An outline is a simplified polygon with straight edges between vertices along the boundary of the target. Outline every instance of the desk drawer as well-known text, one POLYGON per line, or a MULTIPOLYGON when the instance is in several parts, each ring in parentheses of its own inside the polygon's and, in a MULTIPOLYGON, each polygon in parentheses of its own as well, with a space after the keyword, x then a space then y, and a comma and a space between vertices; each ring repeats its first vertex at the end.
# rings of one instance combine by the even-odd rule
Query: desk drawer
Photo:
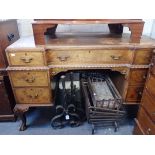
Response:
POLYGON ((48 87, 46 88, 47 87, 43 88, 35 88, 31 87, 33 88, 18 88, 14 89, 14 91, 17 103, 20 104, 46 104, 51 103, 51 96, 50 89, 48 87))
POLYGON ((134 62, 132 63, 136 64, 140 64, 145 65, 150 64, 151 59, 152 55, 152 50, 150 50, 146 49, 148 50, 143 49, 145 50, 142 49, 140 50, 136 50, 135 53, 134 62))
POLYGON ((145 88, 143 95, 141 105, 142 103, 142 105, 148 113, 152 120, 153 121, 155 122, 155 101, 150 95, 145 88))
POLYGON ((147 76, 148 69, 131 69, 130 72, 130 79, 129 83, 130 85, 143 84, 145 83, 147 76))
POLYGON ((71 64, 108 64, 128 64, 132 62, 133 54, 133 52, 129 50, 73 50, 61 51, 51 50, 47 50, 47 60, 48 64, 64 65, 71 64))
POLYGON ((141 101, 141 99, 144 87, 142 86, 129 86, 127 91, 126 100, 128 102, 137 102, 141 101))
POLYGON ((148 79, 146 83, 146 87, 150 94, 152 94, 155 98, 155 76, 151 74, 149 74, 148 77, 148 79))
POLYGON ((44 54, 43 52, 39 51, 24 51, 26 52, 22 51, 18 51, 16 52, 7 52, 7 55, 10 67, 11 66, 43 66, 45 65, 44 54))
POLYGON ((143 130, 146 135, 155 135, 155 125, 151 120, 143 108, 141 107, 139 112, 138 115, 138 121, 141 126, 143 130))
POLYGON ((49 84, 49 80, 48 71, 9 71, 9 74, 13 87, 34 86, 48 86, 49 84))

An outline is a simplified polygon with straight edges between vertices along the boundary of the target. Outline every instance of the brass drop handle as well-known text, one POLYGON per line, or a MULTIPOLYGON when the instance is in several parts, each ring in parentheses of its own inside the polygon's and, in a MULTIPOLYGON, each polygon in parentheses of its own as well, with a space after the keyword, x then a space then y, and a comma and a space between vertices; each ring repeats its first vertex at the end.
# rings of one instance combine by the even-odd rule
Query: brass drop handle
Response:
POLYGON ((149 136, 151 133, 151 129, 149 127, 146 132, 149 136))
POLYGON ((121 60, 119 59, 123 56, 119 56, 111 55, 111 58, 114 60, 121 60))
POLYGON ((61 61, 67 61, 67 59, 71 56, 67 56, 63 55, 65 56, 58 56, 57 58, 61 61))
POLYGON ((37 99, 39 96, 39 92, 34 91, 36 90, 31 89, 27 92, 28 91, 24 91, 25 94, 28 98, 33 99, 37 99))
POLYGON ((24 63, 30 63, 33 59, 33 58, 29 56, 25 56, 20 58, 24 63))
POLYGON ((34 99, 38 98, 39 94, 38 96, 38 93, 34 93, 30 94, 26 94, 27 96, 28 97, 32 99, 34 99))
POLYGON ((25 81, 29 83, 33 83, 35 81, 35 77, 31 76, 33 77, 28 78, 30 77, 26 77, 25 80, 25 81))
POLYGON ((37 94, 33 94, 27 95, 29 98, 34 99, 38 98, 39 95, 36 93, 37 94))

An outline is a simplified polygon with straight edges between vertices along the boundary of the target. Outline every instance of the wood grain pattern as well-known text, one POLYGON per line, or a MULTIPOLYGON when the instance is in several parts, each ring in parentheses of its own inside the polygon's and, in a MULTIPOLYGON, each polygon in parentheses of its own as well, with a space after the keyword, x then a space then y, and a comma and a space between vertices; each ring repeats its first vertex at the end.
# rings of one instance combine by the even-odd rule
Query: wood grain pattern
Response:
POLYGON ((150 74, 149 73, 148 78, 146 83, 146 87, 150 94, 153 94, 151 95, 155 96, 155 76, 154 76, 150 74))
MULTIPOLYGON (((45 38, 44 34, 46 33, 47 29, 55 27, 57 27, 58 24, 104 24, 115 25, 115 29, 116 28, 119 28, 116 26, 118 23, 118 25, 129 27, 129 29, 131 32, 130 42, 135 43, 139 43, 140 41, 143 29, 144 23, 142 20, 134 20, 130 19, 126 20, 120 19, 98 19, 100 20, 92 19, 70 19, 62 20, 53 19, 49 20, 39 20, 32 23, 33 27, 34 36, 35 44, 38 45, 45 45, 45 38)), ((114 30, 116 31, 112 31, 111 25, 110 27, 109 25, 110 31, 115 33, 119 32, 120 35, 120 31, 114 30)), ((55 31, 57 30, 54 30, 52 34, 52 36, 55 35, 55 31)))
POLYGON ((152 120, 153 121, 155 122, 155 101, 153 97, 151 96, 147 90, 148 89, 145 89, 143 95, 141 103, 144 108, 152 120))
POLYGON ((18 88, 14 89, 15 97, 16 95, 16 100, 18 104, 47 104, 51 103, 51 92, 50 88, 46 87, 48 88, 44 87, 45 88, 41 87, 43 88, 31 87, 33 88, 18 88))
POLYGON ((127 102, 140 102, 142 95, 144 87, 142 86, 129 86, 127 90, 126 101, 127 102))
POLYGON ((142 128, 137 119, 135 119, 135 124, 136 122, 135 127, 133 133, 135 135, 145 135, 145 134, 142 128))
POLYGON ((46 63, 44 57, 44 53, 39 51, 34 51, 32 52, 28 51, 30 52, 24 51, 20 51, 16 52, 12 51, 7 53, 9 64, 11 66, 44 66, 46 63))
POLYGON ((134 61, 133 64, 138 64, 145 65, 150 63, 152 56, 152 50, 150 49, 139 49, 141 50, 136 50, 135 53, 134 61))
POLYGON ((132 62, 133 56, 133 52, 129 50, 106 50, 102 49, 104 50, 70 50, 60 51, 48 50, 46 54, 47 58, 47 62, 49 65, 56 64, 54 65, 68 64, 72 65, 73 64, 107 64, 129 64, 132 62))
POLYGON ((145 83, 147 76, 148 69, 143 69, 139 68, 141 69, 132 69, 130 70, 129 85, 140 85, 145 83))
POLYGON ((48 71, 9 71, 10 76, 12 83, 13 87, 23 87, 36 86, 40 86, 40 87, 44 86, 48 86, 49 84, 49 80, 48 71))
MULTIPOLYGON (((142 99, 141 103, 141 107, 138 113, 137 121, 140 125, 142 129, 145 132, 143 133, 149 135, 147 134, 155 135, 155 101, 154 103, 155 97, 155 83, 154 66, 154 55, 155 53, 153 52, 152 62, 149 73, 148 74, 142 99)), ((137 126, 136 124, 134 131, 136 131, 135 134, 139 134, 142 132, 138 130, 136 130, 137 126)))
POLYGON ((108 24, 112 23, 111 24, 128 23, 140 23, 144 22, 140 19, 35 19, 34 24, 44 24, 45 22, 51 24, 108 24))
POLYGON ((139 123, 141 126, 143 130, 146 135, 155 135, 155 125, 151 120, 143 108, 141 107, 138 114, 138 118, 137 118, 139 123))
POLYGON ((25 50, 30 49, 28 50, 33 51, 37 49, 39 51, 46 49, 57 50, 66 50, 73 49, 77 50, 86 49, 88 50, 93 49, 124 49, 129 50, 127 49, 136 50, 142 50, 140 49, 150 50, 155 48, 155 41, 149 37, 147 36, 142 36, 141 42, 139 43, 134 44, 129 42, 130 36, 129 34, 123 34, 121 38, 119 35, 106 34, 100 33, 82 33, 78 32, 80 33, 62 33, 57 34, 57 38, 52 40, 53 39, 47 38, 45 47, 44 45, 36 46, 34 42, 34 38, 32 36, 24 37, 21 38, 13 44, 8 47, 7 47, 6 51, 21 50, 25 50))

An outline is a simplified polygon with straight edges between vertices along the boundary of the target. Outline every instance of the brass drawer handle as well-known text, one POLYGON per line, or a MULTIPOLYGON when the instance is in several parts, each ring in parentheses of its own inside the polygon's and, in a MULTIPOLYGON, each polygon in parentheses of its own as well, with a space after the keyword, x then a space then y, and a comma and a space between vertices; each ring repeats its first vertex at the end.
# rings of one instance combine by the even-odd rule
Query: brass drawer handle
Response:
POLYGON ((114 60, 120 60, 122 56, 119 56, 111 55, 111 58, 114 60))
POLYGON ((29 83, 33 83, 35 81, 35 77, 31 76, 33 77, 28 78, 27 76, 25 79, 25 81, 29 83))
POLYGON ((33 89, 28 90, 30 91, 26 91, 25 89, 24 93, 26 96, 27 97, 31 99, 37 99, 39 96, 39 92, 37 92, 33 89))
POLYGON ((21 57, 20 60, 21 60, 25 63, 32 63, 30 62, 34 59, 32 57, 26 56, 25 57, 21 57))
POLYGON ((146 132, 149 136, 151 133, 151 129, 149 127, 146 132))
POLYGON ((58 56, 57 58, 61 61, 67 61, 68 58, 70 58, 70 56, 58 56))
POLYGON ((28 98, 34 99, 38 98, 39 95, 37 93, 35 94, 27 95, 28 98))

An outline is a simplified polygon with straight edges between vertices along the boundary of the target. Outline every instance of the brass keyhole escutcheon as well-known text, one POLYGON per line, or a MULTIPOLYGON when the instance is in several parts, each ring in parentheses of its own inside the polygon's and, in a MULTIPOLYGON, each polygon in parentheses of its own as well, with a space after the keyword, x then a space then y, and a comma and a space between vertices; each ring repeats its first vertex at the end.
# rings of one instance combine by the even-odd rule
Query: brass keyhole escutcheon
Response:
POLYGON ((111 58, 114 60, 120 60, 122 56, 119 56, 111 55, 111 58))
POLYGON ((25 53, 25 56, 21 57, 20 60, 21 60, 25 63, 31 63, 31 62, 33 59, 33 57, 27 55, 27 53, 25 53))
POLYGON ((28 72, 25 76, 25 81, 29 83, 33 83, 35 81, 35 77, 28 72))
POLYGON ((64 56, 66 55, 62 56, 58 56, 57 58, 61 61, 63 61, 61 62, 67 61, 68 58, 70 58, 70 56, 64 56))

